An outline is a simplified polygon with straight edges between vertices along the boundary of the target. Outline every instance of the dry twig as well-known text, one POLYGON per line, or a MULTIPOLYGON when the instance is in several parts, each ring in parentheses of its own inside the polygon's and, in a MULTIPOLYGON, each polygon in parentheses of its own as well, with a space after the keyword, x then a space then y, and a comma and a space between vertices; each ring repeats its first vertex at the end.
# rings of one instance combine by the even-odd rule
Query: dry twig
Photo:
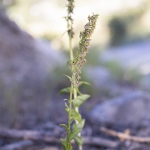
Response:
POLYGON ((105 128, 106 127, 101 127, 100 130, 101 131, 112 136, 118 137, 118 138, 122 139, 136 141, 134 142, 148 143, 150 142, 150 137, 140 137, 129 135, 125 133, 117 132, 113 130, 105 128))
MULTIPOLYGON (((17 130, 12 130, 4 128, 2 129, 0 129, 0 137, 14 138, 18 139, 22 139, 34 141, 42 141, 48 143, 60 143, 60 142, 59 138, 53 135, 48 134, 43 132, 37 131, 21 130, 23 131, 17 130)), ((93 145, 97 146, 101 146, 105 147, 114 148, 118 145, 118 142, 116 142, 109 140, 97 137, 83 137, 84 143, 85 144, 93 145)), ((74 141, 71 142, 74 144, 74 141)))

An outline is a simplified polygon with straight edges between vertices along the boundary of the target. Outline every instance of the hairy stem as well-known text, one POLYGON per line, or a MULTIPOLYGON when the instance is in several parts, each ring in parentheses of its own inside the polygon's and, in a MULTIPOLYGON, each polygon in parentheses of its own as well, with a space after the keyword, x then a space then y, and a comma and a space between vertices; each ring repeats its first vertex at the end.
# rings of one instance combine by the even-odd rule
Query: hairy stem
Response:
MULTIPOLYGON (((77 92, 75 88, 74 89, 74 99, 78 98, 77 97, 77 92)), ((79 108, 77 107, 75 107, 75 111, 78 112, 79 112, 79 108)), ((79 145, 79 150, 82 150, 82 145, 79 145)), ((80 133, 77 135, 81 137, 81 133, 80 133)), ((78 124, 77 120, 76 123, 77 124, 78 124)))
MULTIPOLYGON (((69 107, 70 109, 68 120, 69 131, 70 131, 70 130, 71 122, 70 124, 71 117, 72 103, 72 95, 73 95, 72 91, 73 87, 72 82, 71 84, 70 97, 69 107)), ((72 44, 72 39, 70 35, 69 36, 69 44, 70 56, 70 60, 73 61, 74 57, 73 58, 72 44)), ((69 23, 68 21, 68 25, 69 27, 69 23)), ((71 132, 69 132, 69 133, 70 133, 71 132)))
POLYGON ((72 62, 74 58, 73 54, 72 45, 72 39, 70 35, 69 37, 69 43, 70 55, 70 59, 72 62))
POLYGON ((72 110, 71 112, 72 108, 72 84, 71 86, 70 95, 69 106, 70 110, 68 116, 68 134, 70 134, 71 128, 71 116, 72 110))

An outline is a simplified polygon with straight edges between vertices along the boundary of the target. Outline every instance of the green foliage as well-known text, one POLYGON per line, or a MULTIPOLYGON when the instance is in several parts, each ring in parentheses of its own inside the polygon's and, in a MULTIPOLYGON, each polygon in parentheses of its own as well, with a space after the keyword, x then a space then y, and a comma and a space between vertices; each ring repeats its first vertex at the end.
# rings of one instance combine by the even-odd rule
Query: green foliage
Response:
POLYGON ((127 31, 127 27, 124 20, 123 19, 118 17, 114 17, 111 21, 110 19, 109 25, 111 38, 111 43, 113 46, 118 45, 123 41, 126 35, 127 31))
POLYGON ((74 107, 78 107, 86 101, 90 96, 91 95, 83 94, 85 95, 77 96, 77 98, 73 100, 73 103, 74 107))
POLYGON ((91 84, 89 83, 84 81, 80 81, 79 86, 84 85, 82 84, 89 85, 91 84))
POLYGON ((70 93, 71 88, 69 87, 67 88, 65 88, 60 91, 59 94, 70 93))
POLYGON ((118 45, 135 41, 141 39, 143 39, 143 35, 144 35, 145 39, 148 35, 149 31, 145 28, 143 28, 143 24, 141 22, 142 17, 143 17, 147 10, 149 10, 149 5, 146 6, 146 2, 145 4, 143 3, 140 7, 133 9, 130 10, 120 14, 117 14, 111 17, 112 18, 108 21, 108 25, 110 33, 110 40, 112 46, 114 46, 118 45), (143 32, 145 30, 147 30, 146 33, 143 34, 143 32))
POLYGON ((66 75, 65 75, 71 82, 72 78, 70 76, 66 75))
POLYGON ((83 144, 83 140, 82 137, 78 136, 77 135, 74 139, 77 145, 82 145, 83 144))

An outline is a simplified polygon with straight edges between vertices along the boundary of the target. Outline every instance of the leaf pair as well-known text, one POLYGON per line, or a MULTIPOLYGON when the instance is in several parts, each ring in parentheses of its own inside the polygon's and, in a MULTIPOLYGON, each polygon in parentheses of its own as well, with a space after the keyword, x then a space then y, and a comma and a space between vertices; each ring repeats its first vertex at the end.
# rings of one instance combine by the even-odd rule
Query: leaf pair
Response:
MULTIPOLYGON (((78 145, 82 145, 83 141, 83 139, 79 136, 77 135, 82 131, 83 125, 84 127, 85 120, 82 120, 80 123, 76 124, 74 124, 72 131, 68 134, 66 139, 60 139, 63 146, 63 150, 72 150, 72 147, 70 143, 73 138, 75 141, 78 145)), ((64 127, 67 129, 67 125, 63 124, 60 125, 64 127)))
POLYGON ((60 139, 63 147, 63 150, 72 150, 72 145, 69 143, 64 139, 60 139))
POLYGON ((78 107, 86 101, 90 96, 91 95, 86 94, 84 94, 80 96, 77 96, 77 98, 73 100, 73 103, 74 107, 78 107))
MULTIPOLYGON (((62 88, 64 89, 60 90, 59 94, 61 94, 70 93, 71 89, 71 87, 66 87, 68 88, 62 88)), ((84 81, 80 81, 79 86, 84 85, 82 84, 89 85, 91 84, 89 83, 84 81)), ((82 93, 78 90, 80 89, 76 88, 77 92, 81 95, 82 93)), ((66 75, 68 79, 69 78, 71 82, 71 78, 72 77, 67 76, 66 74, 65 77, 66 75)))

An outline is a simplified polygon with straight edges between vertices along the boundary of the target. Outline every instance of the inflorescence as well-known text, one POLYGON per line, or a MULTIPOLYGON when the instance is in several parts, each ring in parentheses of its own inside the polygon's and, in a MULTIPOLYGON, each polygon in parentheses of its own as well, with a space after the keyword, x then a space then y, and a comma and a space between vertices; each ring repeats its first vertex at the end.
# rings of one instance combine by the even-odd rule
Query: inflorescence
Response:
POLYGON ((72 27, 73 23, 73 19, 71 15, 73 14, 74 4, 74 0, 68 0, 67 8, 68 14, 69 15, 65 17, 65 18, 68 23, 68 31, 67 29, 69 37, 73 38, 74 34, 73 29, 73 25, 72 27))
POLYGON ((80 75, 82 66, 83 66, 86 61, 86 59, 85 58, 89 50, 90 46, 91 37, 93 33, 95 28, 96 28, 96 24, 98 17, 98 15, 96 14, 91 15, 93 16, 88 16, 88 18, 89 22, 84 26, 84 31, 80 32, 80 37, 79 48, 77 52, 77 57, 73 60, 72 65, 73 66, 72 69, 73 74, 72 79, 72 84, 76 87, 78 87, 80 79, 81 79, 80 75))

